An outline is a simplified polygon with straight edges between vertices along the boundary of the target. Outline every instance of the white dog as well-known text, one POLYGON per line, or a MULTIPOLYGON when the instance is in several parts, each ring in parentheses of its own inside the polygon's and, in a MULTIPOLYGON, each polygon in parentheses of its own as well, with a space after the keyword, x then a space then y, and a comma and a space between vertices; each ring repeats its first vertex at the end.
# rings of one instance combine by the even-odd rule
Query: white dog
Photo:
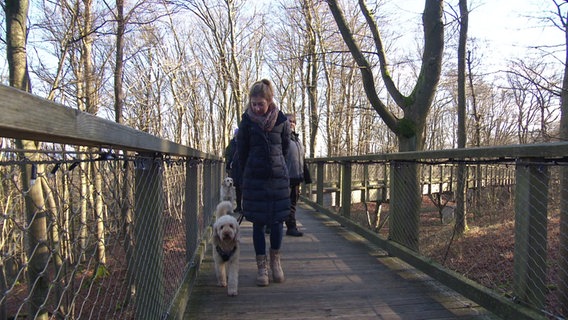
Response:
POLYGON ((239 228, 239 224, 236 218, 231 215, 233 212, 233 204, 228 201, 223 201, 218 204, 215 212, 216 220, 213 226, 212 250, 214 263, 218 286, 227 287, 229 296, 238 296, 239 261, 240 251, 239 228))
POLYGON ((221 185, 220 191, 221 197, 220 201, 230 201, 233 205, 232 209, 236 209, 236 191, 233 180, 231 177, 225 177, 221 185))

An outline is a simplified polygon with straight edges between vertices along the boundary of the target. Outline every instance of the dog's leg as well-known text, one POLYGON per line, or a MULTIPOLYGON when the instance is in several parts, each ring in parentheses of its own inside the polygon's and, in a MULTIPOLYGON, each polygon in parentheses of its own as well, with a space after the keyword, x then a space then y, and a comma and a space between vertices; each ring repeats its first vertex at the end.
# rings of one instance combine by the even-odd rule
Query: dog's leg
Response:
MULTIPOLYGON (((223 260, 218 255, 214 254, 214 262, 215 270, 217 281, 217 285, 221 287, 226 287, 227 285, 227 278, 225 268, 225 264, 223 260)), ((215 250, 215 248, 212 249, 215 250)))
POLYGON ((239 264, 238 257, 235 257, 238 259, 234 259, 229 263, 228 264, 228 295, 231 296, 237 296, 238 294, 238 286, 239 268, 239 264))
POLYGON ((227 284, 226 263, 221 261, 218 265, 218 274, 217 279, 218 277, 218 286, 222 287, 226 287, 228 285, 227 284))

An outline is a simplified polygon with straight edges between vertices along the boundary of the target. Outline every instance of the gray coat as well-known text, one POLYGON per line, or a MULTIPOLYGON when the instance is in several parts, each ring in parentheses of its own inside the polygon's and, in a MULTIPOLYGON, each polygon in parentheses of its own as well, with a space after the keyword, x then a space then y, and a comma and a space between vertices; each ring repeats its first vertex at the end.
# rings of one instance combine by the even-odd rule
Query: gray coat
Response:
POLYGON ((258 124, 254 123, 245 112, 239 125, 237 141, 240 168, 242 173, 241 185, 243 214, 250 221, 254 223, 268 225, 284 221, 290 212, 290 194, 288 169, 285 159, 289 146, 290 128, 286 116, 280 111, 275 126, 270 132, 263 131, 258 124))
POLYGON ((304 149, 302 144, 299 138, 297 133, 291 131, 290 138, 290 145, 288 153, 286 159, 287 162, 290 180, 290 185, 293 186, 299 185, 300 183, 304 182, 304 149))

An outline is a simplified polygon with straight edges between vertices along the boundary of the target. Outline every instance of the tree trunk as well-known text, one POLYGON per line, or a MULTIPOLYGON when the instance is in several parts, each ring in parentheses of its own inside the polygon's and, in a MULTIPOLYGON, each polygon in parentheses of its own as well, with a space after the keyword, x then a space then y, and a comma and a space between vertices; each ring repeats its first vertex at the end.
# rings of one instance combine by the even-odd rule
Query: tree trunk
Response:
MULTIPOLYGON (((466 54, 467 44, 468 22, 468 15, 467 0, 459 0, 460 18, 460 26, 458 53, 458 134, 458 148, 465 148, 467 143, 466 124, 466 111, 467 107, 465 90, 466 84, 466 54)), ((456 204, 456 212, 455 230, 457 234, 461 235, 467 230, 466 207, 467 173, 467 166, 463 163, 458 164, 457 177, 456 204)))
MULTIPOLYGON (((399 144, 399 151, 415 151, 422 150, 424 143, 424 130, 427 118, 436 90, 440 78, 444 43, 443 2, 438 0, 426 0, 422 20, 423 24, 424 44, 421 67, 415 86, 409 96, 404 96, 398 89, 392 77, 387 60, 384 44, 372 11, 367 8, 364 0, 359 0, 359 6, 373 37, 379 62, 382 80, 390 96, 405 115, 400 120, 380 99, 375 84, 373 68, 360 48, 345 19, 337 0, 328 0, 327 2, 344 40, 359 68, 367 97, 370 103, 380 116, 391 131, 397 135, 399 144)), ((391 191, 393 208, 390 232, 390 238, 413 249, 418 250, 419 203, 414 199, 420 199, 421 195, 419 184, 419 165, 408 165, 408 172, 397 171, 392 173, 393 177, 406 179, 405 181, 393 182, 391 191), (394 197, 407 202, 403 204, 395 204, 394 197)), ((396 170, 398 165, 394 163, 392 168, 396 170)))
POLYGON ((101 169, 101 162, 93 162, 92 164, 93 168, 92 173, 94 176, 94 206, 96 241, 96 257, 98 265, 98 271, 101 268, 105 268, 106 263, 105 246, 105 237, 104 216, 103 212, 104 208, 103 203, 103 189, 101 169))
MULTIPOLYGON (((48 215, 45 206, 41 182, 37 181, 37 169, 35 164, 25 166, 22 171, 24 186, 24 190, 29 190, 25 198, 26 210, 26 218, 28 231, 27 236, 28 271, 29 307, 29 313, 35 319, 48 319, 48 315, 47 311, 44 307, 49 293, 49 277, 43 272, 47 266, 49 262, 50 251, 47 245, 48 241, 46 216, 48 215)), ((17 147, 26 149, 35 144, 29 141, 26 141, 17 147)), ((29 158, 33 154, 28 154, 29 158)))
POLYGON ((237 125, 240 121, 239 119, 243 111, 242 92, 240 74, 240 64, 237 58, 238 55, 237 50, 237 42, 238 40, 235 34, 235 30, 236 24, 235 17, 237 13, 234 2, 227 0, 226 4, 227 6, 227 11, 229 34, 230 51, 229 54, 231 62, 231 67, 230 71, 231 77, 231 91, 236 118, 237 125))
POLYGON ((421 192, 419 182, 420 172, 418 164, 409 162, 406 163, 394 162, 391 165, 390 175, 391 185, 391 196, 390 203, 392 210, 391 218, 389 220, 389 238, 415 251, 419 251, 419 214, 421 203, 421 192))
POLYGON ((117 13, 116 16, 117 25, 116 32, 116 55, 115 59, 114 82, 114 86, 115 100, 114 102, 115 118, 116 123, 122 123, 123 119, 122 115, 124 103, 123 74, 124 60, 123 62, 124 46, 125 21, 124 16, 124 0, 116 0, 117 13))
MULTIPOLYGON (((61 225, 58 216, 58 208, 52 191, 45 177, 41 177, 42 188, 45 190, 45 196, 47 200, 48 208, 47 212, 50 214, 52 223, 50 225, 49 231, 51 239, 50 246, 54 252, 53 257, 53 268, 56 279, 54 280, 55 286, 55 295, 60 302, 65 292, 64 288, 66 284, 65 281, 65 273, 62 269, 64 266, 64 259, 62 259, 63 255, 61 243, 61 233, 59 229, 61 225)), ((63 315, 67 314, 65 303, 61 303, 57 311, 59 314, 63 315)))
POLYGON ((309 143, 310 157, 314 157, 315 153, 318 122, 318 107, 317 103, 318 97, 317 83, 318 79, 318 62, 316 54, 316 40, 315 29, 311 10, 314 6, 312 0, 304 0, 302 8, 306 21, 306 51, 305 53, 307 58, 306 71, 306 85, 308 100, 310 134, 309 143))
MULTIPOLYGON (((21 165, 22 189, 28 191, 25 195, 25 203, 27 230, 26 236, 28 265, 29 314, 35 319, 48 319, 47 310, 42 307, 45 303, 49 290, 49 278, 43 271, 49 262, 49 251, 46 245, 48 238, 47 234, 46 215, 42 187, 42 183, 35 183, 37 178, 37 166, 33 165, 21 165)), ((29 4, 27 0, 6 0, 5 5, 7 32, 7 58, 9 66, 9 82, 10 86, 26 91, 31 92, 31 88, 27 66, 26 44, 27 40, 27 20, 29 4)), ((38 150, 37 144, 32 141, 16 140, 16 146, 22 150, 38 150)), ((20 156, 33 162, 37 159, 38 153, 22 153, 20 156)))
MULTIPOLYGON (((75 252, 77 262, 82 262, 86 261, 85 252, 86 254, 88 236, 87 219, 88 197, 89 188, 88 187, 88 171, 89 173, 88 165, 82 163, 74 170, 80 170, 79 175, 80 179, 79 212, 79 219, 78 238, 77 245, 75 252)), ((79 158, 83 160, 85 156, 81 154, 79 158)), ((83 151, 83 147, 79 149, 83 151)))
POLYGON ((93 64, 93 57, 92 53, 93 39, 92 33, 93 29, 92 14, 92 0, 83 0, 85 10, 83 14, 84 19, 82 29, 82 40, 81 59, 84 70, 84 79, 79 79, 79 81, 83 81, 85 85, 85 102, 86 112, 96 115, 98 111, 97 98, 97 88, 95 78, 95 72, 93 64))

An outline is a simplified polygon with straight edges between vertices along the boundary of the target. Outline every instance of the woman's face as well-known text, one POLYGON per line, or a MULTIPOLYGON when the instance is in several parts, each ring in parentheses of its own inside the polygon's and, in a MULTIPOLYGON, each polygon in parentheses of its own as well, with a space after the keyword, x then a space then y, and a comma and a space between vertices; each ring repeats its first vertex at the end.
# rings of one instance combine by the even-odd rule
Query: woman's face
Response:
POLYGON ((261 116, 265 114, 268 110, 268 102, 265 98, 259 97, 251 97, 250 100, 250 106, 255 114, 261 116))

